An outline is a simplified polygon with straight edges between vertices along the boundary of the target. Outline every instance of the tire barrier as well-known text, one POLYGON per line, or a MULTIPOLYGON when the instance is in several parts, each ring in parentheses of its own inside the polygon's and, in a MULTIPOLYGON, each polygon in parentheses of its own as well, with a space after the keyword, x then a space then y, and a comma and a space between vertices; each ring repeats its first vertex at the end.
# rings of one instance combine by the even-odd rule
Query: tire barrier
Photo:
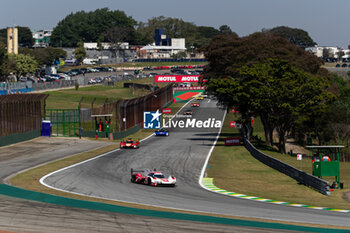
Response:
POLYGON ((300 170, 281 161, 263 153, 256 149, 251 143, 248 139, 246 131, 246 127, 243 127, 242 130, 244 136, 243 139, 244 145, 254 158, 255 158, 266 165, 288 176, 294 179, 300 183, 310 187, 325 195, 330 195, 330 187, 328 182, 317 177, 300 170))

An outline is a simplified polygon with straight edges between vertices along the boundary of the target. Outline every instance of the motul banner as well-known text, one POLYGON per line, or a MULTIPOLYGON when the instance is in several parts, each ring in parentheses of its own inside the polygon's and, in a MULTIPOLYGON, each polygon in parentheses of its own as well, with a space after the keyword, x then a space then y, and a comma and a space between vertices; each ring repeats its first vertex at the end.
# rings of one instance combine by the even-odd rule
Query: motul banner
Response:
POLYGON ((228 146, 239 145, 241 144, 241 140, 240 137, 228 137, 230 138, 225 138, 225 145, 228 146))
POLYGON ((198 75, 155 75, 155 82, 198 82, 200 76, 198 75))
POLYGON ((174 91, 178 91, 193 90, 205 90, 205 87, 200 86, 196 86, 194 87, 174 87, 173 89, 174 91))
POLYGON ((170 108, 166 108, 162 109, 162 111, 163 114, 168 114, 172 113, 172 109, 170 108))

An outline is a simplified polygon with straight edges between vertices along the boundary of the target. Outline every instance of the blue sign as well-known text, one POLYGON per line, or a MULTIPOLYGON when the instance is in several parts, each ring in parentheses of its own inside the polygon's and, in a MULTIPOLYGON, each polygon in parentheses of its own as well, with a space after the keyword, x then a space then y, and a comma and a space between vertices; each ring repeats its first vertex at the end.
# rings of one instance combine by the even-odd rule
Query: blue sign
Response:
POLYGON ((157 129, 161 128, 161 118, 160 120, 161 112, 160 114, 158 109, 157 111, 147 111, 143 113, 143 128, 148 129, 157 129))

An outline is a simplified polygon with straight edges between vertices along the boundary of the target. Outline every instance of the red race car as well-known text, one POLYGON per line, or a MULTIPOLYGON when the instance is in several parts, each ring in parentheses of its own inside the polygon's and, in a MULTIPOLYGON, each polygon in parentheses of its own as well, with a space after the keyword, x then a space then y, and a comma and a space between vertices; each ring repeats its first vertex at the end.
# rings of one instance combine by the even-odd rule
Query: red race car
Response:
POLYGON ((191 107, 199 107, 200 105, 200 103, 198 102, 193 102, 192 104, 191 102, 191 107))
POLYGON ((176 179, 174 176, 170 176, 167 178, 164 176, 162 172, 156 171, 156 168, 152 171, 148 169, 136 171, 131 168, 131 181, 132 183, 145 184, 153 186, 158 186, 158 185, 175 187, 176 185, 176 179))
POLYGON ((137 141, 132 140, 134 139, 129 138, 129 139, 121 141, 120 143, 120 147, 121 149, 125 148, 129 148, 138 149, 139 147, 139 143, 138 139, 137 141))

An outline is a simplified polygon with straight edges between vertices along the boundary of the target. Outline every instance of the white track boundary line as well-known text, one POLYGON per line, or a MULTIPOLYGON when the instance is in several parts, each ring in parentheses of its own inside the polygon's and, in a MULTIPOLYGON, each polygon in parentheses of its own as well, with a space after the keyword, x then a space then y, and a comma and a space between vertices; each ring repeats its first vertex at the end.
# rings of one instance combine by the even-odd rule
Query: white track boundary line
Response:
MULTIPOLYGON (((208 162, 214 149, 221 132, 223 125, 222 123, 222 125, 214 143, 208 154, 207 158, 203 167, 202 170, 199 181, 199 185, 204 189, 213 193, 234 197, 247 200, 263 202, 271 204, 275 204, 294 207, 303 208, 313 209, 327 211, 350 213, 350 210, 337 209, 324 207, 320 207, 312 206, 304 204, 289 203, 285 202, 277 201, 269 199, 264 199, 259 197, 251 196, 244 194, 237 193, 233 191, 228 191, 217 187, 213 184, 211 184, 215 186, 214 190, 211 188, 206 187, 203 183, 204 174, 207 167, 208 162)), ((224 121, 225 117, 227 112, 226 111, 223 119, 223 123, 224 121)))
POLYGON ((201 174, 199 180, 199 185, 203 188, 208 190, 202 183, 202 179, 203 179, 206 168, 207 168, 208 162, 215 147, 222 130, 224 122, 227 112, 227 110, 225 110, 224 115, 222 120, 222 124, 220 130, 219 130, 214 143, 213 144, 209 152, 208 153, 206 160, 202 169, 201 174))
MULTIPOLYGON (((44 182, 44 180, 50 176, 60 172, 80 165, 88 162, 99 158, 110 154, 115 152, 121 150, 120 148, 113 150, 100 155, 89 159, 60 169, 50 173, 40 178, 39 182, 43 185, 47 187, 52 189, 69 193, 73 194, 77 194, 85 196, 90 196, 88 195, 81 194, 73 192, 72 192, 54 187, 44 182)), ((174 118, 176 114, 182 110, 185 106, 189 104, 192 100, 189 101, 181 107, 175 115, 171 117, 171 119, 174 118)), ((141 140, 139 141, 141 142, 146 140, 150 138, 155 135, 154 133, 141 140)), ((90 197, 92 197, 91 194, 90 197)), ((99 198, 101 198, 100 196, 99 198)))

